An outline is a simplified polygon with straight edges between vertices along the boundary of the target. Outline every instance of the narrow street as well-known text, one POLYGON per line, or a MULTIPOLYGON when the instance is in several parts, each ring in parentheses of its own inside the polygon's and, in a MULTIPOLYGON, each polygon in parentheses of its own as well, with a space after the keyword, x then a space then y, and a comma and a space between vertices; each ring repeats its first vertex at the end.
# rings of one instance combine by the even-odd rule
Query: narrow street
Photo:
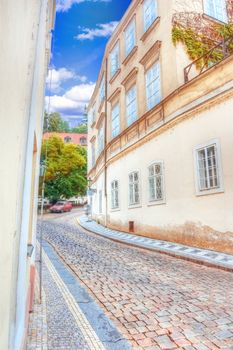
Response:
MULTIPOLYGON (((46 300, 47 326, 47 343, 48 349, 98 349, 94 345, 90 346, 83 335, 79 323, 65 307, 61 292, 54 282, 53 265, 57 268, 57 259, 68 265, 73 277, 79 282, 75 292, 79 295, 79 288, 84 288, 86 292, 86 297, 90 296, 100 307, 129 344, 136 349, 176 349, 195 350, 233 349, 233 290, 228 286, 233 285, 233 278, 232 273, 199 265, 157 253, 127 246, 95 235, 87 232, 78 226, 77 217, 82 213, 77 211, 69 214, 50 214, 44 218, 42 229, 44 242, 42 247, 46 250, 43 266, 43 288, 46 300), (59 258, 53 258, 55 253, 59 258)), ((115 339, 108 349, 122 349, 127 348, 127 343, 120 345, 115 339)), ((68 285, 70 279, 64 279, 68 285)), ((83 296, 83 291, 79 297, 83 296)))

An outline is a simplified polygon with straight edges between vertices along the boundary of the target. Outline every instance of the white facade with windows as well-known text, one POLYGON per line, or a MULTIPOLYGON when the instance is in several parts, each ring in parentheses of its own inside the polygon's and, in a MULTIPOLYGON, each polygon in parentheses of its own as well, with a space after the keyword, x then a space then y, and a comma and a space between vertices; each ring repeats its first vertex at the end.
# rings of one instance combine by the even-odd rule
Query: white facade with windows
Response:
POLYGON ((187 83, 184 76, 184 70, 191 62, 182 43, 174 47, 171 34, 171 26, 180 18, 190 20, 190 13, 206 26, 223 21, 226 15, 233 17, 230 0, 224 1, 217 0, 173 1, 133 0, 128 10, 107 45, 97 86, 91 101, 90 107, 98 100, 102 77, 106 73, 106 97, 105 104, 97 103, 97 119, 95 127, 88 130, 91 134, 90 140, 96 138, 101 150, 105 149, 105 153, 98 157, 94 166, 89 166, 89 175, 93 180, 93 187, 98 191, 93 200, 93 219, 109 227, 123 231, 128 231, 139 235, 228 252, 233 252, 233 213, 232 209, 233 195, 233 126, 232 121, 233 99, 233 55, 198 75, 198 70, 194 64, 187 83), (101 215, 99 211, 99 190, 103 191, 103 206, 101 215), (106 125, 106 140, 103 134, 102 125, 106 125), (118 49, 119 44, 119 66, 117 62, 118 49))

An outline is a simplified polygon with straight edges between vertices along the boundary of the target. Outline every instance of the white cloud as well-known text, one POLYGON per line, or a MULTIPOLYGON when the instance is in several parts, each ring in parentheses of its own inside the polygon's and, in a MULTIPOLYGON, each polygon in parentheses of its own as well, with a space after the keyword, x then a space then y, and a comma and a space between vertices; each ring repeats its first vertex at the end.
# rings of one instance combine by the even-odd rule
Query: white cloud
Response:
POLYGON ((54 95, 50 97, 47 96, 45 100, 46 110, 50 112, 58 112, 65 116, 73 115, 82 115, 84 110, 85 105, 87 105, 94 91, 95 85, 93 82, 88 84, 82 84, 74 86, 63 95, 54 95))
POLYGON ((51 90, 53 92, 59 92, 61 89, 61 85, 68 80, 75 79, 81 81, 82 83, 86 82, 87 78, 88 77, 76 75, 74 72, 69 70, 65 68, 61 68, 57 70, 55 69, 50 69, 48 75, 46 79, 47 88, 51 90))
POLYGON ((95 2, 110 2, 113 0, 57 0, 57 4, 56 6, 57 12, 65 12, 69 10, 74 4, 79 4, 86 1, 95 2))
POLYGON ((75 35, 75 39, 80 40, 92 40, 96 37, 107 37, 111 36, 115 29, 118 24, 118 22, 116 21, 111 21, 111 22, 103 24, 98 24, 97 23, 96 28, 83 28, 81 33, 76 36, 75 35))

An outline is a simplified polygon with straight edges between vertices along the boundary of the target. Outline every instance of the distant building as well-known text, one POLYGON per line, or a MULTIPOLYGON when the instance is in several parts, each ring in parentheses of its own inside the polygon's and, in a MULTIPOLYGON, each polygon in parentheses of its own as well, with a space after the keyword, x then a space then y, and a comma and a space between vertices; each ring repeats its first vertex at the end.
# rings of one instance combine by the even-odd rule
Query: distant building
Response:
POLYGON ((43 125, 45 82, 50 59, 51 31, 54 25, 55 9, 55 0, 19 0, 15 1, 9 0, 0 2, 0 74, 1 78, 0 101, 1 158, 0 169, 0 187, 1 199, 0 222, 0 336, 0 350, 21 350, 25 348, 29 312, 32 308, 35 270, 36 225, 39 164, 43 125))
POLYGON ((91 187, 95 190, 89 200, 92 207, 92 217, 109 227, 145 236, 233 253, 233 247, 233 121, 232 117, 233 103, 233 59, 232 50, 233 38, 221 43, 197 62, 193 62, 187 54, 186 47, 180 43, 174 46, 172 34, 176 28, 190 28, 211 40, 212 47, 218 44, 219 36, 214 34, 213 25, 226 23, 233 18, 232 0, 198 0, 194 1, 180 0, 133 0, 107 44, 95 90, 88 108, 88 176, 91 181, 91 187))
POLYGON ((61 138, 65 143, 69 143, 82 146, 87 146, 87 134, 68 133, 49 132, 45 133, 44 132, 43 139, 45 139, 45 140, 53 136, 56 136, 61 138))

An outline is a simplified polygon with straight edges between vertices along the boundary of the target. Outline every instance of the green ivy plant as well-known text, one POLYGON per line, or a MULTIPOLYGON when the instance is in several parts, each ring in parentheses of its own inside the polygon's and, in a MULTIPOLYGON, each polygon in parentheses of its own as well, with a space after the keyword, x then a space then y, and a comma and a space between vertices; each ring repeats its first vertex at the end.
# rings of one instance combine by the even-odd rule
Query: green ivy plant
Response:
MULTIPOLYGON (((215 25, 211 28, 212 32, 216 34, 214 40, 200 33, 198 33, 193 29, 189 27, 183 27, 182 25, 176 24, 173 26, 172 33, 172 40, 175 46, 179 43, 181 43, 186 47, 186 51, 190 59, 194 61, 200 58, 205 55, 215 46, 216 46, 216 42, 219 42, 225 38, 233 37, 233 22, 229 24, 222 24, 215 25)), ((224 56, 223 50, 219 47, 213 49, 210 54, 206 57, 197 61, 195 66, 198 68, 202 67, 204 63, 204 65, 209 66, 222 60, 224 56)), ((233 40, 226 43, 226 48, 230 54, 233 54, 233 40)))

